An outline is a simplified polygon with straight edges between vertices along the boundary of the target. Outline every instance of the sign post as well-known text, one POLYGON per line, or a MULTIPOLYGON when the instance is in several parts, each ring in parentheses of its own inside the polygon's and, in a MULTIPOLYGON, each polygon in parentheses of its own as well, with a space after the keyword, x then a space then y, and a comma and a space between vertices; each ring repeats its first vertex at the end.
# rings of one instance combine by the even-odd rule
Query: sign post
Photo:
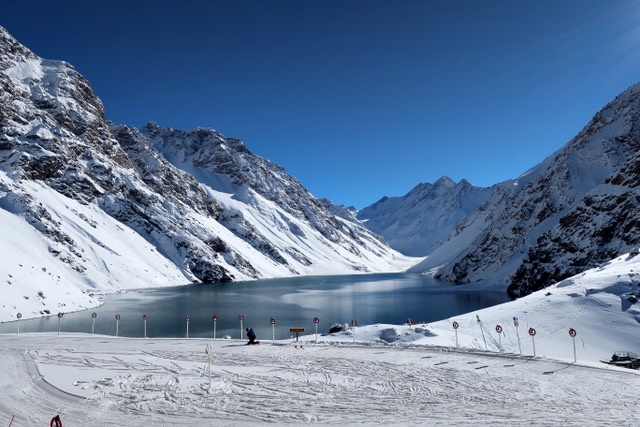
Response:
POLYGON ((455 333, 456 347, 457 349, 458 347, 458 335, 457 330, 459 326, 458 322, 454 321, 452 325, 453 328, 455 333))
POLYGON ((270 318, 270 323, 272 326, 272 343, 275 343, 275 329, 276 319, 273 317, 270 318))
POLYGON ((502 349, 501 342, 501 337, 503 329, 502 329, 501 325, 497 324, 495 329, 498 335, 499 341, 499 350, 501 353, 502 349))
POLYGON ((142 317, 144 324, 144 338, 147 338, 147 322, 148 316, 145 314, 144 313, 142 317))
POLYGON ((116 322, 116 337, 118 336, 119 332, 119 321, 121 317, 120 314, 116 314, 115 316, 116 322))
POLYGON ((518 318, 514 316, 513 318, 515 329, 516 327, 516 333, 518 341, 519 350, 519 354, 522 354, 521 346, 521 342, 519 334, 519 323, 518 318))
POLYGON ((533 356, 536 357, 535 340, 536 331, 533 327, 529 328, 528 332, 532 339, 533 349, 533 356))
POLYGON ((408 318, 407 321, 408 326, 409 324, 410 330, 411 343, 413 343, 412 326, 414 323, 414 322, 412 318, 408 318))
POLYGON ((574 328, 570 328, 569 330, 569 334, 572 338, 573 342, 574 363, 577 361, 576 346, 575 342, 575 338, 577 334, 577 332, 574 328))
POLYGON ((357 321, 356 319, 352 319, 351 323, 353 330, 353 341, 355 344, 355 335, 356 331, 355 327, 357 326, 357 321))
POLYGON ((244 331, 243 327, 244 315, 240 314, 238 317, 238 318, 240 321, 240 330, 241 332, 240 337, 241 341, 243 339, 244 331))
POLYGON ((219 319, 217 315, 213 315, 212 317, 213 325, 213 339, 217 338, 216 337, 216 324, 218 320, 219 319))
POLYGON ((59 312, 57 316, 58 318, 58 335, 60 335, 61 327, 61 319, 64 315, 64 313, 60 312, 59 312))
POLYGON ((321 320, 317 317, 315 317, 313 318, 313 322, 315 325, 315 340, 317 343, 318 337, 318 324, 320 321, 321 320))
POLYGON ((20 320, 22 316, 22 315, 19 311, 16 315, 17 321, 18 319, 17 326, 17 333, 19 336, 20 332, 20 320))
POLYGON ((189 327, 190 317, 188 314, 185 318, 186 322, 186 337, 188 340, 189 336, 189 327))
POLYGON ((97 316, 97 314, 98 313, 94 312, 91 314, 92 320, 92 327, 91 332, 92 336, 94 334, 95 326, 95 320, 97 316))

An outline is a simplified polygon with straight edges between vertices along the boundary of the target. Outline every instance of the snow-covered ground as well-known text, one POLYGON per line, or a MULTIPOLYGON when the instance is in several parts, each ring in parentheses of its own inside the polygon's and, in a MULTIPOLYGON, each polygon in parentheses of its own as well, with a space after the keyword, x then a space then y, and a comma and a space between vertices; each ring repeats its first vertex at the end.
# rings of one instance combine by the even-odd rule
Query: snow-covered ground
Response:
POLYGON ((342 425, 639 425, 635 393, 640 387, 640 371, 614 367, 599 362, 620 349, 640 353, 640 312, 629 296, 638 292, 640 256, 626 256, 520 300, 425 325, 369 325, 330 335, 303 335, 299 340, 264 341, 258 346, 245 346, 243 341, 227 339, 150 339, 62 333, 1 334, 0 338, 0 425, 24 426, 45 426, 58 413, 66 426, 218 425, 243 426, 277 423, 293 425, 321 424, 342 425), (568 334, 571 327, 576 331, 575 339, 568 334), (496 334, 496 325, 502 326, 502 334, 496 334), (530 328, 537 330, 533 338, 528 333, 530 328))

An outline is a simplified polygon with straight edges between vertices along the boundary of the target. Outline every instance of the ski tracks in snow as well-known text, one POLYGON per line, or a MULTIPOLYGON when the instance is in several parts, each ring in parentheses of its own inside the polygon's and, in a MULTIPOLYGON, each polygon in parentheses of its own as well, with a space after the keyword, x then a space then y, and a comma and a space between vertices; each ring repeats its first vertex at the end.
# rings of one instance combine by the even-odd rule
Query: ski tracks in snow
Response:
POLYGON ((620 390, 636 390, 640 384, 638 374, 578 366, 550 360, 492 353, 455 351, 445 348, 378 345, 307 344, 303 349, 280 343, 246 347, 237 341, 193 339, 166 340, 120 339, 97 340, 92 337, 56 337, 31 339, 27 336, 8 340, 0 349, 5 371, 9 362, 14 378, 7 379, 8 372, 0 373, 0 385, 13 381, 26 383, 24 390, 10 389, 10 394, 0 406, 2 416, 14 413, 21 407, 29 408, 22 415, 30 420, 15 425, 44 425, 55 412, 75 420, 68 425, 84 425, 101 420, 97 425, 152 425, 163 422, 181 424, 203 420, 206 425, 251 425, 269 423, 354 425, 358 424, 419 425, 490 425, 494 424, 523 425, 601 425, 610 424, 627 425, 634 411, 633 401, 625 402, 619 393, 609 389, 613 383, 620 390), (38 374, 30 377, 28 369, 19 367, 22 356, 26 365, 35 364, 38 374), (207 360, 204 351, 206 344, 213 344, 213 360, 207 360), (38 377, 56 388, 43 385, 38 377), (40 348, 44 339, 47 349, 40 348))

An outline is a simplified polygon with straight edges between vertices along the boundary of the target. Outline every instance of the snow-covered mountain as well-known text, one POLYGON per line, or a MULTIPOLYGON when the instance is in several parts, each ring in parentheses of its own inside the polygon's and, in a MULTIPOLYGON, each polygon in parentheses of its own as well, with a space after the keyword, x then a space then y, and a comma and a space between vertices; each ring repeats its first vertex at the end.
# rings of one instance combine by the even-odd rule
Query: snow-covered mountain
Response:
MULTIPOLYGON (((426 272, 455 283, 481 282, 486 285, 507 288, 511 296, 518 297, 542 288, 627 252, 640 244, 639 176, 640 164, 640 84, 636 84, 618 96, 595 116, 582 131, 562 148, 518 178, 495 185, 489 189, 490 195, 475 211, 452 227, 446 216, 440 220, 443 225, 442 235, 453 231, 447 240, 432 250, 434 242, 426 237, 420 244, 429 251, 427 259, 410 269, 415 272, 426 272)), ((448 206, 452 197, 449 190, 444 192, 427 208, 419 206, 416 211, 409 208, 410 193, 402 199, 403 205, 394 204, 370 217, 368 224, 400 249, 405 247, 388 236, 389 230, 403 230, 407 217, 431 219, 433 206, 448 206)), ((457 219, 461 211, 442 209, 445 214, 457 219)), ((362 211, 371 214, 377 204, 362 211)))
POLYGON ((480 205, 488 199, 491 190, 485 188, 475 187, 465 180, 456 183, 447 176, 438 179, 434 184, 422 183, 418 185, 403 197, 386 197, 359 212, 357 217, 364 221, 368 228, 386 239, 392 247, 407 255, 414 256, 426 256, 444 243, 462 220, 477 210, 480 205))
POLYGON ((379 237, 356 222, 334 215, 324 201, 319 201, 281 167, 250 152, 239 139, 228 138, 211 129, 175 130, 151 124, 141 129, 107 123, 102 103, 94 94, 89 83, 68 63, 43 59, 26 49, 0 26, 0 217, 3 225, 2 252, 12 254, 0 266, 0 288, 9 286, 25 288, 21 301, 2 301, 0 320, 12 318, 18 310, 28 317, 61 310, 68 311, 98 304, 86 290, 108 291, 117 289, 301 275, 393 271, 405 270, 414 260, 395 252, 379 237))

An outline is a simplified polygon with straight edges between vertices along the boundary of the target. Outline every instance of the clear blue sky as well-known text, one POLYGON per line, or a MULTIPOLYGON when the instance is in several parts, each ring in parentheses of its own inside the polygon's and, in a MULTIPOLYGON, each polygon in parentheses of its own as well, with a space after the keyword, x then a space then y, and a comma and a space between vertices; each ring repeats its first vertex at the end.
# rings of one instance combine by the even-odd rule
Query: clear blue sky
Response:
POLYGON ((575 135, 599 109, 630 85, 640 81, 640 7, 636 1, 568 0, 515 0, 316 1, 240 0, 166 1, 116 0, 40 1, 5 1, 0 8, 0 24, 42 58, 68 60, 88 79, 105 106, 108 120, 141 127, 149 121, 179 129, 209 127, 243 140, 251 151, 283 166, 316 196, 361 209, 385 196, 402 196, 420 182, 433 182, 443 175, 484 187, 516 177, 554 152, 575 135))

